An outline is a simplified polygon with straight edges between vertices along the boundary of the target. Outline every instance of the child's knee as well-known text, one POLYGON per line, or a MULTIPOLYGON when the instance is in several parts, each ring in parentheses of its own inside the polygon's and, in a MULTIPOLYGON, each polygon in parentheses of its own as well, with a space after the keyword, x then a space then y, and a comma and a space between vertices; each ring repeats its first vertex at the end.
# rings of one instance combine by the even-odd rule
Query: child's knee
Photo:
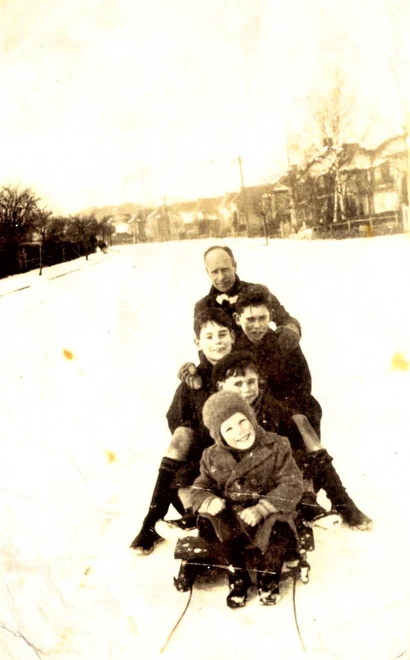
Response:
POLYGON ((189 485, 188 487, 183 487, 178 489, 178 494, 181 501, 185 509, 188 509, 192 507, 192 489, 189 485))
POLYGON ((192 429, 184 427, 178 427, 174 432, 167 453, 167 457, 182 461, 186 459, 192 445, 193 439, 194 434, 192 429))

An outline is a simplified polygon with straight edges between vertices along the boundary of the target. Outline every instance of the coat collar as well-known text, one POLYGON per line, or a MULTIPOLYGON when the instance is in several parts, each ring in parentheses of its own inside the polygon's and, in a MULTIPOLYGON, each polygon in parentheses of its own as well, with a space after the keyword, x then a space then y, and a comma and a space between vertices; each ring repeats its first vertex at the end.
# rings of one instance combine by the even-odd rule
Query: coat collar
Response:
POLYGON ((271 444, 267 445, 263 445, 251 450, 238 462, 235 461, 235 464, 225 484, 228 487, 238 479, 240 479, 247 475, 249 472, 254 470, 257 466, 265 464, 272 452, 271 444))
MULTIPOLYGON (((239 294, 239 293, 241 289, 242 283, 237 274, 235 277, 235 281, 233 285, 229 290, 229 291, 224 292, 227 296, 231 297, 239 294)), ((221 292, 212 285, 210 291, 209 290, 209 295, 213 297, 218 297, 216 296, 221 295, 221 292)))
POLYGON ((267 432, 259 426, 258 427, 256 446, 247 451, 241 459, 237 461, 231 450, 227 447, 223 445, 217 445, 225 454, 230 468, 230 472, 226 484, 228 486, 236 480, 243 477, 257 466, 264 463, 271 454, 272 447, 276 442, 276 438, 275 434, 267 432))

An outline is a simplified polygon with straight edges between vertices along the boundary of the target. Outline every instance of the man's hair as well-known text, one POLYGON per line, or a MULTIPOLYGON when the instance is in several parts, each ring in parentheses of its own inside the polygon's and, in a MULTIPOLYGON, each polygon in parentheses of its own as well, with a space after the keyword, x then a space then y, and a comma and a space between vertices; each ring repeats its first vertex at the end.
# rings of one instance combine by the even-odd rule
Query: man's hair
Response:
POLYGON ((239 294, 235 305, 235 309, 238 314, 241 314, 245 308, 252 306, 252 307, 265 306, 270 310, 270 299, 271 295, 268 288, 263 285, 253 284, 242 289, 239 294))
POLYGON ((231 317, 221 309, 217 308, 209 307, 196 314, 194 320, 194 328, 195 336, 199 338, 202 328, 209 323, 214 323, 222 327, 227 328, 230 332, 234 331, 234 323, 231 317))
POLYGON ((234 265, 235 264, 236 264, 234 256, 232 251, 229 247, 225 246, 224 246, 214 245, 216 246, 212 246, 205 251, 204 256, 204 260, 206 260, 207 255, 211 252, 217 249, 219 249, 225 251, 230 257, 234 265))
POLYGON ((252 369, 256 374, 260 374, 255 357, 250 351, 233 351, 216 363, 212 372, 212 379, 214 384, 224 381, 230 377, 245 376, 248 369, 252 369))

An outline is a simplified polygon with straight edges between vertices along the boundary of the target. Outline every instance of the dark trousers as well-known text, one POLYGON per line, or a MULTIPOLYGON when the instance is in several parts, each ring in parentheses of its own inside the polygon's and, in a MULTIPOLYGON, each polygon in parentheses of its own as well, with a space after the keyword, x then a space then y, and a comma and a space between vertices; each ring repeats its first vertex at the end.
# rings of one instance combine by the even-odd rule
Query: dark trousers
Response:
POLYGON ((229 567, 231 576, 240 574, 250 583, 249 572, 256 573, 258 586, 268 588, 273 584, 278 584, 284 560, 296 547, 296 539, 293 531, 287 523, 277 521, 272 530, 268 547, 265 553, 255 546, 249 536, 241 534, 232 539, 221 542, 216 535, 214 527, 210 519, 199 516, 198 521, 199 535, 210 543, 216 561, 219 565, 229 567))

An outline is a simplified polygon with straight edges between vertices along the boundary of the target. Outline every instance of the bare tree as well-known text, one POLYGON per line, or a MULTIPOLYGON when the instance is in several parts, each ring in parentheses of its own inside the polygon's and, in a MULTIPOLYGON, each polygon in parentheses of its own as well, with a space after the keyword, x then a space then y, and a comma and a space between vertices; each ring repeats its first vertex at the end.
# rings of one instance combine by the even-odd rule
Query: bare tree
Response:
POLYGON ((402 128, 406 139, 407 157, 407 204, 410 204, 410 151, 409 147, 410 125, 410 93, 408 85, 410 73, 410 57, 409 42, 410 20, 410 5, 408 0, 386 0, 386 8, 388 19, 390 38, 390 55, 389 62, 391 71, 394 78, 400 108, 402 128))
POLYGON ((328 148, 327 156, 329 163, 329 169, 332 173, 334 181, 333 194, 333 222, 337 221, 339 212, 344 217, 343 197, 340 178, 340 170, 344 156, 342 148, 342 144, 347 141, 351 133, 354 117, 354 96, 349 90, 346 77, 341 69, 340 65, 336 65, 331 73, 331 83, 328 91, 314 98, 312 105, 312 117, 317 130, 321 145, 328 148))
POLYGON ((115 230, 113 226, 109 222, 113 216, 109 215, 105 215, 98 223, 99 227, 98 231, 98 235, 102 243, 108 244, 115 230))
POLYGON ((34 228, 35 222, 39 211, 38 206, 39 198, 35 196, 34 192, 28 188, 21 190, 19 188, 8 185, 3 187, 0 191, 0 244, 17 244, 25 240, 29 234, 34 228))
POLYGON ((345 170, 357 150, 352 143, 360 144, 364 141, 375 120, 375 114, 364 99, 360 100, 343 68, 339 54, 330 66, 322 72, 320 90, 312 91, 305 101, 310 125, 306 132, 313 136, 312 142, 316 147, 316 154, 312 159, 312 150, 308 149, 311 161, 304 166, 309 177, 309 170, 316 170, 318 178, 321 179, 321 201, 316 211, 328 224, 347 219, 350 230, 350 217, 346 207, 347 178, 353 180, 353 175, 346 174, 345 170))
POLYGON ((45 209, 38 209, 35 219, 33 224, 35 229, 38 233, 40 238, 39 259, 39 276, 43 275, 42 274, 44 257, 44 245, 48 237, 48 231, 50 227, 51 223, 52 216, 52 212, 45 209))
POLYGON ((87 260, 90 253, 96 249, 97 241, 97 236, 99 228, 98 222, 94 214, 85 214, 71 217, 67 225, 67 238, 74 243, 77 243, 79 247, 83 252, 87 260))
POLYGON ((408 85, 408 78, 410 71, 410 54, 408 44, 410 25, 410 5, 407 0, 386 0, 386 6, 390 36, 390 53, 389 62, 391 71, 395 80, 396 88, 404 123, 409 114, 410 104, 408 85))

